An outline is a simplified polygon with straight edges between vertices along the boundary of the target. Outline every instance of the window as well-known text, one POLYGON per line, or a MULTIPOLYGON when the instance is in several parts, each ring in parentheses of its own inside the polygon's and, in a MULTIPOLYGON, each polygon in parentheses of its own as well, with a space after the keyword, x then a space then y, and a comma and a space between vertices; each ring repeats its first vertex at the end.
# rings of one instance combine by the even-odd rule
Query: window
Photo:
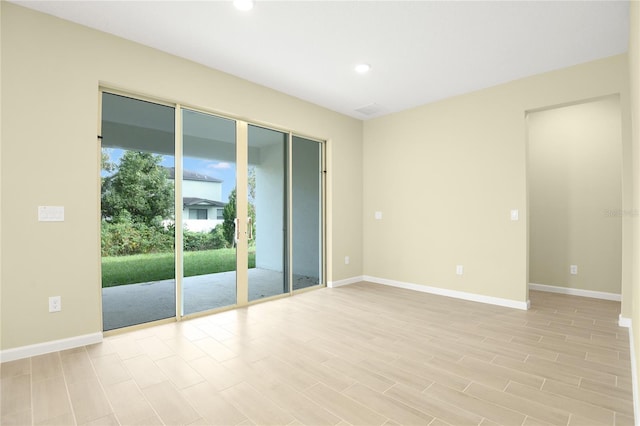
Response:
POLYGON ((207 220, 208 218, 207 209, 190 209, 189 212, 189 219, 203 220, 207 220))
POLYGON ((218 208, 217 211, 217 219, 220 220, 224 220, 224 216, 223 213, 224 209, 222 208, 218 208))

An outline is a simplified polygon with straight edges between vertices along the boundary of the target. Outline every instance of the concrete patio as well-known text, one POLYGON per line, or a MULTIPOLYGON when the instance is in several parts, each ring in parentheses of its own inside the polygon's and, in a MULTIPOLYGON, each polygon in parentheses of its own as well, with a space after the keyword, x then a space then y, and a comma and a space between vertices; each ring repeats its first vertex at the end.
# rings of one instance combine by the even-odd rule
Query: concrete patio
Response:
MULTIPOLYGON (((103 330, 106 331, 128 326, 149 322, 175 316, 175 279, 102 288, 103 306, 103 330)), ((183 303, 185 315, 236 304, 236 271, 183 278, 183 303)), ((255 268, 248 270, 249 278, 249 301, 255 300, 284 293, 282 272, 255 268)), ((293 290, 319 285, 318 277, 294 276, 293 290)))

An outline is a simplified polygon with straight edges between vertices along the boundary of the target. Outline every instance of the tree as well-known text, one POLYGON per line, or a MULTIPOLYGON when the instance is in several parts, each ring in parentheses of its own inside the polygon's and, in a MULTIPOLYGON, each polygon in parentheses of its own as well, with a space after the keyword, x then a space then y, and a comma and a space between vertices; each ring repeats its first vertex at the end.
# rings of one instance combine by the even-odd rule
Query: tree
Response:
MULTIPOLYGON (((104 220, 117 222, 120 218, 147 225, 159 225, 162 220, 171 218, 173 214, 174 196, 173 186, 167 179, 168 173, 160 164, 162 156, 146 152, 130 151, 125 151, 121 158, 114 174, 103 178, 102 193, 102 216, 104 220)), ((103 165, 110 164, 107 158, 103 155, 103 165)))
POLYGON ((114 163, 110 161, 110 154, 108 149, 104 148, 101 151, 101 169, 106 172, 110 172, 114 171, 116 167, 114 163))
POLYGON ((112 172, 116 169, 116 165, 110 161, 110 150, 106 148, 102 148, 101 153, 101 168, 102 172, 101 179, 101 197, 103 197, 107 186, 108 179, 108 174, 112 172))
POLYGON ((224 220, 223 225, 223 233, 224 237, 231 247, 235 246, 234 236, 235 234, 235 226, 234 221, 236 217, 236 188, 234 188, 229 195, 228 201, 223 210, 223 216, 224 220))
MULTIPOLYGON (((226 240, 231 246, 235 246, 234 236, 235 234, 235 226, 234 221, 236 217, 236 205, 237 199, 236 188, 234 188, 229 195, 228 201, 223 210, 223 216, 224 220, 223 225, 223 234, 226 240)), ((250 168, 248 172, 248 214, 251 219, 253 236, 255 240, 256 232, 256 214, 255 205, 256 181, 255 168, 250 168)))

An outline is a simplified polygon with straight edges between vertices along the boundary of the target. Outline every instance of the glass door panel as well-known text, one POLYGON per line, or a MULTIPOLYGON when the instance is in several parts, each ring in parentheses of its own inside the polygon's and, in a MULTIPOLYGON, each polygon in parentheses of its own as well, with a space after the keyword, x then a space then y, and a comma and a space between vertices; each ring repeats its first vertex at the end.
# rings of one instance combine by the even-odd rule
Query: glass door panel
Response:
POLYGON ((247 221, 248 243, 248 300, 251 301, 288 292, 289 288, 287 275, 286 254, 287 247, 286 184, 287 144, 288 134, 270 129, 249 125, 248 130, 248 218, 242 218, 247 221))
POLYGON ((234 220, 236 216, 236 125, 235 121, 186 109, 182 113, 182 138, 183 142, 182 183, 183 276, 182 287, 183 316, 236 304, 237 298, 236 273, 236 248, 234 220))
POLYGON ((315 141, 294 136, 292 143, 292 183, 292 277, 293 291, 322 283, 322 241, 322 144, 315 141))
POLYGON ((174 205, 174 181, 170 175, 174 162, 175 131, 174 108, 154 103, 108 93, 102 93, 101 134, 102 138, 101 185, 101 237, 103 330, 110 330, 176 316, 175 304, 174 205))

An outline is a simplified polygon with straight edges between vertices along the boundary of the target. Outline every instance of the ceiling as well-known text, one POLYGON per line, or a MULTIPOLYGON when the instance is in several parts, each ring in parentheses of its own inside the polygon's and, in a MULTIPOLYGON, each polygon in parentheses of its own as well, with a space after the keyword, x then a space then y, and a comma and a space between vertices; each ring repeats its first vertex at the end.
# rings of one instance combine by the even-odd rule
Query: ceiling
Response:
POLYGON ((365 1, 279 1, 257 0, 253 10, 246 12, 237 11, 229 1, 19 1, 15 3, 106 32, 191 60, 350 116, 364 120, 536 74, 627 52, 629 7, 628 1, 365 1), (365 75, 356 74, 354 65, 367 62, 373 68, 365 75))

